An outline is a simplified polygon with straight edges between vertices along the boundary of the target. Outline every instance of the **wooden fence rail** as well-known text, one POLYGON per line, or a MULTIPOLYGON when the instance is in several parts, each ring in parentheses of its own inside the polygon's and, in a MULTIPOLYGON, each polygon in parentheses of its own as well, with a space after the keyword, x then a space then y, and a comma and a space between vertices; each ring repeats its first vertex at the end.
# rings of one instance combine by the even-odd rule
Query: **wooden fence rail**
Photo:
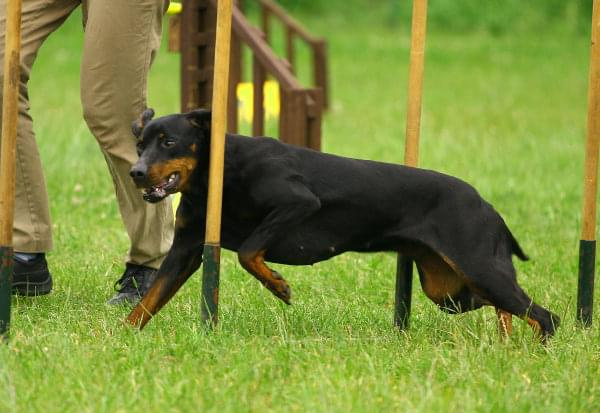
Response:
POLYGON ((270 0, 258 0, 261 7, 261 16, 262 28, 267 43, 269 43, 271 35, 271 16, 276 17, 284 27, 286 50, 286 59, 290 66, 292 72, 296 72, 295 44, 294 40, 298 38, 306 43, 311 50, 312 54, 312 62, 313 82, 314 86, 322 89, 323 97, 323 106, 327 109, 329 102, 329 87, 327 75, 327 62, 326 41, 322 38, 314 36, 295 19, 284 9, 274 1, 270 0))

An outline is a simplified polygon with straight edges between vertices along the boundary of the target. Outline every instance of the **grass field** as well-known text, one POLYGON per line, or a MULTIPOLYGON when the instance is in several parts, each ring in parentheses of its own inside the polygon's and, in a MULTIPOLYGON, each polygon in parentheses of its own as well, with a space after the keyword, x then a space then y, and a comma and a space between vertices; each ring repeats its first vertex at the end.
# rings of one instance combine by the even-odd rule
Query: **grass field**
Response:
MULTIPOLYGON (((284 306, 240 268, 233 254, 224 252, 221 283, 220 326, 210 334, 199 325, 199 276, 194 276, 141 334, 121 325, 129 310, 104 304, 121 272, 128 241, 117 210, 109 175, 96 143, 82 120, 79 99, 79 52, 82 41, 79 16, 74 16, 42 48, 31 79, 32 111, 47 178, 54 222, 55 250, 48 256, 56 287, 51 295, 34 299, 14 298, 11 341, 0 348, 0 412, 147 412, 170 411, 245 412, 281 411, 301 412, 394 411, 429 412, 600 412, 600 337, 598 327, 581 331, 574 321, 586 109, 589 34, 558 28, 494 36, 485 31, 450 33, 430 26, 427 48, 420 166, 459 176, 471 183, 500 211, 532 261, 517 264, 521 284, 540 303, 562 316, 563 324, 546 348, 533 341, 530 329, 517 319, 513 336, 506 344, 498 341, 492 309, 455 316, 444 315, 424 296, 415 280, 411 327, 405 334, 392 328, 395 258, 394 254, 347 254, 311 267, 278 267, 293 287, 293 306, 284 306)), ((324 124, 324 151, 355 157, 402 162, 409 39, 406 24, 388 28, 382 9, 370 15, 335 13, 301 16, 306 25, 329 40, 333 100, 324 124)), ((160 115, 178 111, 178 56, 161 53, 151 75, 149 102, 160 115)))

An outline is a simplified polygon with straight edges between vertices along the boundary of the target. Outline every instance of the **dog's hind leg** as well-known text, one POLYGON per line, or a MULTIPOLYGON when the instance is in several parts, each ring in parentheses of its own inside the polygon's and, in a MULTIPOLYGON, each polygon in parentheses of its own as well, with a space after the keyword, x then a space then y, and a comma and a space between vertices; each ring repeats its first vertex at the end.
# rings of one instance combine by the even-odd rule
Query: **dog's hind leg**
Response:
POLYGON ((483 300, 478 295, 474 294, 466 283, 466 278, 448 258, 423 245, 403 243, 403 250, 409 252, 410 256, 414 257, 416 261, 422 288, 425 293, 433 302, 437 304, 442 311, 452 314, 462 313, 477 309, 484 305, 489 304, 483 300))
POLYGON ((479 277, 474 281, 475 285, 485 298, 489 300, 499 311, 507 312, 523 319, 531 326, 536 335, 539 335, 543 341, 553 336, 560 322, 559 317, 535 303, 531 299, 516 282, 516 278, 514 274, 514 269, 511 271, 495 269, 495 272, 479 277))
POLYGON ((291 291, 285 279, 279 275, 276 271, 270 269, 264 262, 264 256, 265 250, 252 253, 238 253, 238 258, 241 265, 245 269, 261 282, 264 286, 272 292, 275 296, 279 298, 287 304, 290 304, 291 295, 291 291))
POLYGON ((498 321, 498 332, 501 339, 505 339, 512 335, 512 314, 501 309, 497 307, 495 309, 498 321))

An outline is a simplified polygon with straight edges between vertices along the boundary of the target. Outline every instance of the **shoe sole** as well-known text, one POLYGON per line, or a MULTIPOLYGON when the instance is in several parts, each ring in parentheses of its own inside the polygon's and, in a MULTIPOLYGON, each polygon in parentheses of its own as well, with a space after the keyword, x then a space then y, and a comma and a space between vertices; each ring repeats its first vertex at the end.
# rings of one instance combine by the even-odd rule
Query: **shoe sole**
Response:
POLYGON ((12 293, 17 295, 24 296, 36 296, 45 295, 49 294, 52 290, 53 283, 50 275, 47 279, 41 282, 18 282, 12 284, 12 293))
POLYGON ((109 299, 107 302, 108 305, 115 306, 124 305, 133 307, 138 304, 141 298, 137 295, 118 293, 118 294, 109 299))

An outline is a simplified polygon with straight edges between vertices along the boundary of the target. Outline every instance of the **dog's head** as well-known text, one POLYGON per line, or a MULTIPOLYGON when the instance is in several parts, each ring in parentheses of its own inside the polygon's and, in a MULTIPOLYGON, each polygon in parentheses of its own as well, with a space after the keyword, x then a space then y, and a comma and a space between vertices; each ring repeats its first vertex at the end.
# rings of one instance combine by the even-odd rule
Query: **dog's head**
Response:
POLYGON ((200 109, 188 113, 165 116, 152 120, 155 112, 151 109, 147 109, 142 114, 132 125, 132 130, 137 139, 137 148, 139 159, 131 169, 130 174, 138 188, 144 188, 144 200, 154 203, 160 201, 170 194, 185 190, 188 181, 198 163, 199 155, 209 150, 211 111, 200 109))

